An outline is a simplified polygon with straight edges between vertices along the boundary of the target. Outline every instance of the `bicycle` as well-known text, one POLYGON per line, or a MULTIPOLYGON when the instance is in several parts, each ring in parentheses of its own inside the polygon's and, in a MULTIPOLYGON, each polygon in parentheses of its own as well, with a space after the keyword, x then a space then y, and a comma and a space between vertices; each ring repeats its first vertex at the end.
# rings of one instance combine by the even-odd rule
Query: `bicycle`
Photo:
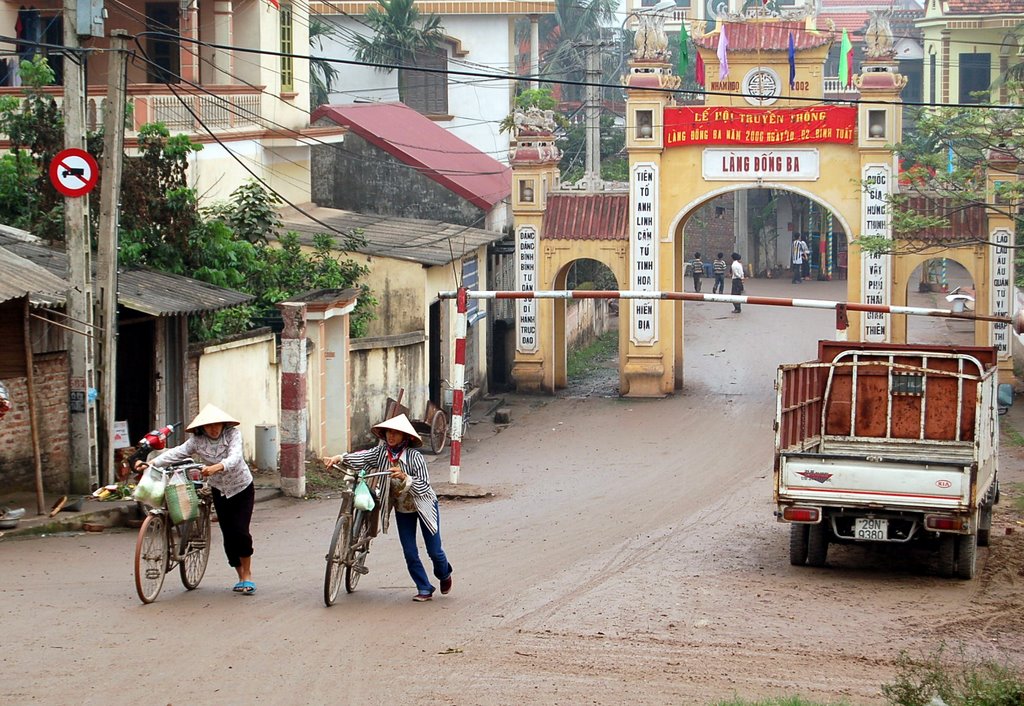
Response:
POLYGON ((347 594, 355 590, 361 575, 369 573, 365 565, 371 541, 378 533, 379 527, 384 523, 385 529, 390 510, 390 471, 368 473, 364 471, 354 472, 344 465, 335 464, 331 466, 345 475, 345 488, 342 492, 342 500, 326 560, 324 587, 324 603, 329 607, 336 601, 343 575, 347 594), (356 508, 354 502, 355 487, 360 480, 366 481, 375 501, 374 510, 366 511, 356 508))
MULTIPOLYGON (((150 507, 138 533, 135 555, 135 583, 137 592, 144 605, 155 601, 162 588, 166 574, 178 566, 182 583, 188 591, 197 588, 205 573, 210 553, 212 492, 205 481, 191 480, 197 487, 200 508, 198 518, 173 525, 165 502, 162 507, 150 507)), ((204 467, 201 463, 184 462, 157 469, 167 477, 176 471, 183 471, 190 479, 204 467)))

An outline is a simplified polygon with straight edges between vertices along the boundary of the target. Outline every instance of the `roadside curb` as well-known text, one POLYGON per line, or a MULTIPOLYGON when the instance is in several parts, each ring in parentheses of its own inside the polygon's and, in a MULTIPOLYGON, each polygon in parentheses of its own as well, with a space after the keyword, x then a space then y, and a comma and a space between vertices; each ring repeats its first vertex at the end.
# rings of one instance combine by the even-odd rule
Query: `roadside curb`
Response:
MULTIPOLYGON (((136 507, 137 502, 130 501, 86 501, 87 509, 76 513, 60 513, 52 519, 45 515, 24 516, 16 529, 0 531, 0 540, 15 537, 39 537, 52 534, 71 532, 84 532, 86 524, 101 526, 105 529, 127 527, 130 519, 138 519, 136 507)), ((281 489, 274 487, 255 487, 255 500, 257 504, 283 496, 281 489)))

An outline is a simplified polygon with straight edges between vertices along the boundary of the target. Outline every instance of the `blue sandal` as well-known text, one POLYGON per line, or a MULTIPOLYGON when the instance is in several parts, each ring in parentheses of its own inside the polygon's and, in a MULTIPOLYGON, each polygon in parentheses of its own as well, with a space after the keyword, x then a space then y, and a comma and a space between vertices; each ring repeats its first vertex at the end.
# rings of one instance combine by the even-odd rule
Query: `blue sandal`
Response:
POLYGON ((241 593, 244 595, 253 595, 256 591, 256 585, 251 581, 245 581, 241 582, 241 586, 242 584, 241 593))
POLYGON ((238 592, 240 593, 244 591, 245 587, 245 582, 240 581, 234 585, 232 589, 234 592, 238 592))

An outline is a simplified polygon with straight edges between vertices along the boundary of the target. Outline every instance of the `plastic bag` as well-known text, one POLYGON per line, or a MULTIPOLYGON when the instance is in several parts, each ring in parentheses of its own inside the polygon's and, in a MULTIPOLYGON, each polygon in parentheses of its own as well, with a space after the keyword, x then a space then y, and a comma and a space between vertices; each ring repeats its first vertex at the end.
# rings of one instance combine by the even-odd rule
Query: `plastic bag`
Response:
POLYGON ((356 509, 367 511, 372 511, 375 506, 374 498, 368 486, 364 480, 360 480, 357 484, 354 493, 354 505, 356 509))
POLYGON ((166 492, 166 503, 172 523, 176 524, 197 518, 199 514, 199 499, 193 483, 180 471, 175 471, 167 485, 166 492))
POLYGON ((143 471, 142 476, 132 496, 134 500, 153 507, 158 507, 162 506, 164 498, 166 486, 166 481, 163 473, 157 468, 150 467, 143 471))

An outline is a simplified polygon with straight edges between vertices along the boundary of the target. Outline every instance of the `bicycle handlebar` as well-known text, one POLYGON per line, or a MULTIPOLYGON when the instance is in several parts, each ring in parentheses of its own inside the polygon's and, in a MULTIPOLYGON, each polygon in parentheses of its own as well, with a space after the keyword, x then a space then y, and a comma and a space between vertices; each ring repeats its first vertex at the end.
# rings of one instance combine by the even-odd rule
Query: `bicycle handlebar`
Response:
POLYGON ((350 472, 355 470, 343 462, 341 463, 333 463, 331 467, 350 477, 356 477, 369 478, 386 475, 390 476, 391 472, 390 470, 371 473, 359 472, 350 472))

